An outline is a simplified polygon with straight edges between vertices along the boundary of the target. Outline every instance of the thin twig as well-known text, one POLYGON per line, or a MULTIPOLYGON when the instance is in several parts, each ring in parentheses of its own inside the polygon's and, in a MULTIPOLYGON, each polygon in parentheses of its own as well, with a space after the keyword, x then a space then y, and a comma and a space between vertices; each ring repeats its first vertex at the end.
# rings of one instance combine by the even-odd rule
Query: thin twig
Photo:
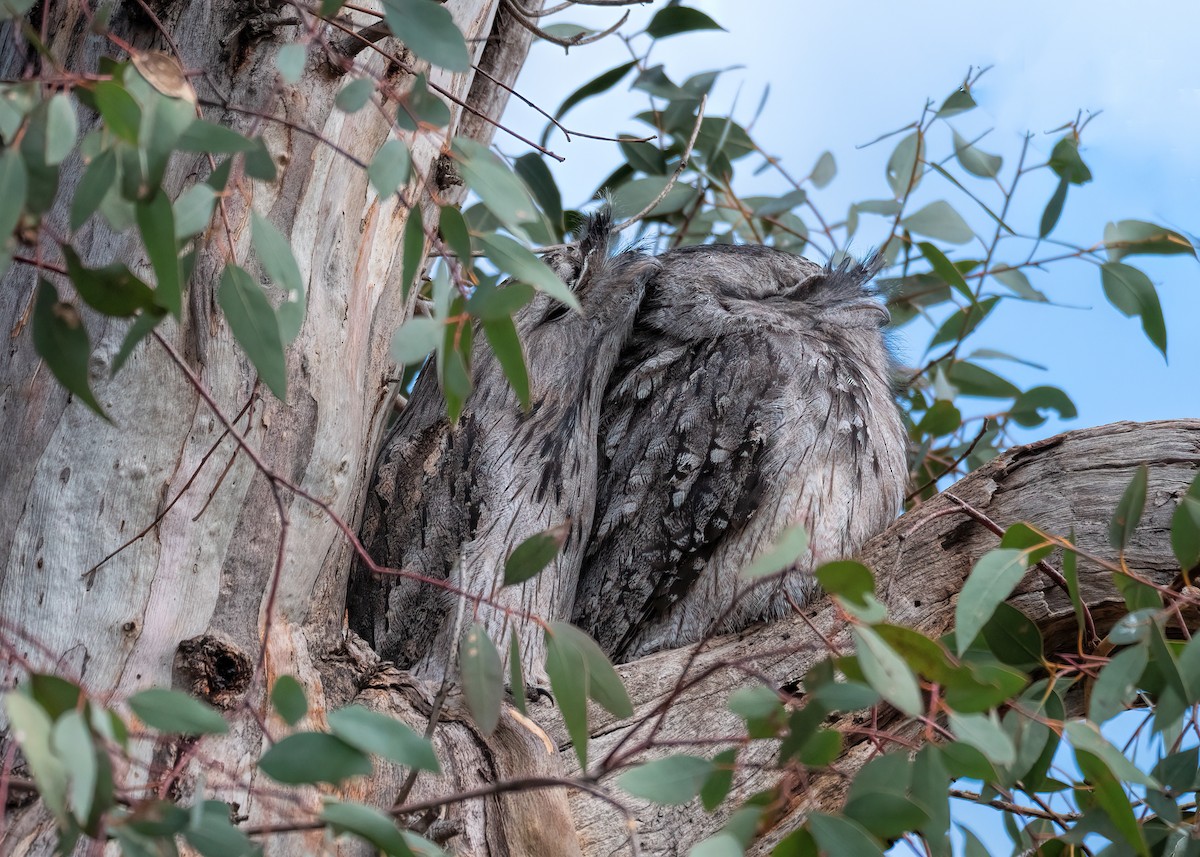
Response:
POLYGON ((679 163, 664 187, 651 203, 631 218, 612 227, 611 231, 615 234, 645 218, 663 201, 674 186, 680 176, 687 167, 702 124, 707 99, 706 95, 701 98, 697 113, 697 119, 679 163))

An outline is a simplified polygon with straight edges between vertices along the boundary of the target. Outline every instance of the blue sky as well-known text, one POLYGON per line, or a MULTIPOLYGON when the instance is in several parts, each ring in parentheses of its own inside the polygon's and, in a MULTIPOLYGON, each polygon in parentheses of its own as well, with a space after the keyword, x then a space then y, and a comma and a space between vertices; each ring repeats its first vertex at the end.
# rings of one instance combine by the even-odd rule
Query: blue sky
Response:
MULTIPOLYGON (((1060 134, 1048 134, 1081 111, 1104 111, 1086 128, 1083 153, 1096 181, 1074 188, 1054 237, 1089 244, 1101 237, 1106 221, 1133 218, 1153 221, 1193 235, 1200 232, 1200 68, 1192 58, 1200 8, 1179 2, 1153 15, 1132 14, 1129 5, 1105 2, 1008 3, 1001 14, 996 6, 958 2, 801 4, 779 0, 730 3, 694 1, 729 32, 694 33, 660 41, 653 56, 676 81, 698 71, 739 66, 723 75, 710 101, 709 115, 724 115, 736 101, 735 118, 749 122, 768 83, 770 97, 754 128, 755 138, 796 174, 805 175, 822 151, 831 150, 839 163, 837 180, 814 199, 839 220, 852 201, 887 196, 882 170, 895 141, 855 148, 916 119, 927 96, 940 102, 973 66, 993 66, 973 92, 981 107, 956 122, 969 138, 992 129, 979 146, 1006 157, 1002 180, 1009 176, 1025 130, 1034 132, 1030 155, 1044 160, 1060 134)), ((1137 319, 1126 319, 1105 302, 1095 266, 1074 260, 1031 274, 1032 284, 1071 309, 1006 301, 969 345, 1003 349, 1049 367, 1047 373, 1010 364, 989 364, 1023 387, 1050 382, 1065 388, 1079 406, 1079 418, 1034 429, 1022 439, 1118 420, 1200 416, 1200 265, 1184 257, 1132 257, 1160 287, 1169 340, 1167 363, 1142 335, 1137 319)), ((619 39, 570 50, 537 44, 516 88, 550 111, 583 82, 630 57, 619 39)), ((550 146, 568 160, 554 168, 568 204, 580 204, 618 161, 615 145, 555 135, 550 146)), ((644 94, 628 92, 626 81, 608 94, 584 103, 567 115, 567 127, 600 135, 641 130, 629 117, 646 106, 644 94)), ((1053 185, 1050 175, 1030 176, 1025 194, 1018 194, 1011 218, 1033 232, 1053 185)), ((968 202, 935 177, 926 177, 919 201, 947 198, 979 228, 986 228, 968 202)), ((605 26, 617 17, 612 10, 575 7, 548 20, 605 26)), ((516 129, 537 134, 545 122, 526 108, 512 107, 505 120, 516 129)), ((898 343, 903 360, 918 362, 928 333, 902 331, 898 343)), ((768 173, 741 183, 744 193, 781 193, 787 189, 768 173)), ((635 8, 624 32, 634 32, 661 4, 635 8)), ((520 155, 523 145, 500 136, 501 150, 520 155)), ((871 247, 866 235, 855 240, 858 250, 871 247)))

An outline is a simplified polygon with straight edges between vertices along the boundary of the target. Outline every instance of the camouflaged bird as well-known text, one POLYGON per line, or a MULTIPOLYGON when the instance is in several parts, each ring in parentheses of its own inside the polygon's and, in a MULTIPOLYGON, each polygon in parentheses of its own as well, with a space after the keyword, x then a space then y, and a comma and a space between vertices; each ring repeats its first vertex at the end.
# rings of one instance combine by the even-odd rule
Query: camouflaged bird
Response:
MULTIPOLYGON (((905 435, 889 384, 890 360, 880 331, 888 315, 867 287, 872 269, 848 263, 831 269, 767 247, 712 245, 683 248, 655 257, 633 250, 611 255, 607 214, 588 223, 580 242, 545 258, 579 298, 583 311, 575 314, 542 293, 513 317, 527 354, 533 406, 523 413, 493 353, 480 346, 472 370, 473 388, 458 422, 450 425, 432 372, 423 373, 381 454, 364 515, 362 540, 378 563, 452 584, 506 654, 505 635, 516 627, 530 683, 544 687, 542 630, 520 614, 572 619, 620 661, 781 615, 818 594, 811 572, 818 561, 849 555, 896 516, 905 482, 905 435), (520 586, 500 588, 504 559, 524 538, 564 522, 569 528, 561 554, 539 577, 520 586), (811 534, 810 549, 784 577, 751 587, 738 573, 797 522, 811 534), (481 597, 513 612, 475 603, 481 597)), ((455 647, 452 592, 411 578, 374 579, 359 567, 352 575, 348 604, 350 624, 386 658, 428 677, 441 677, 455 647)))
POLYGON ((759 246, 707 245, 677 249, 658 257, 660 269, 649 283, 633 329, 608 384, 601 409, 595 522, 583 560, 573 617, 615 660, 624 661, 780 616, 813 600, 820 590, 811 572, 820 561, 849 556, 898 514, 907 477, 906 437, 890 384, 890 357, 880 331, 889 315, 867 287, 874 270, 851 262, 825 268, 797 256, 759 246), (795 523, 803 525, 811 536, 809 549, 782 578, 752 587, 739 573, 795 523))

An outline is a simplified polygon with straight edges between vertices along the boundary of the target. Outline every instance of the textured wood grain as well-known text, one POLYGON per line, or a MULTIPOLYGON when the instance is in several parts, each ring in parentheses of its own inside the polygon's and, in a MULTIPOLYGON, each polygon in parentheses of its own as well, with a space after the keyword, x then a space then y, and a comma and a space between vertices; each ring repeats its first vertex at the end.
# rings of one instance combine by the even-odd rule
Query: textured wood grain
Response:
MULTIPOLYGON (((71 677, 102 698, 119 698, 150 686, 171 686, 178 667, 181 687, 197 687, 213 639, 254 665, 263 642, 266 601, 281 530, 272 492, 179 371, 152 341, 140 346, 115 380, 108 371, 129 323, 84 312, 92 339, 91 383, 114 424, 109 425, 69 398, 39 359, 20 323, 36 279, 28 266, 16 265, 0 286, 0 325, 19 334, 9 340, 0 367, 0 419, 8 440, 0 449, 0 635, 35 668, 71 677), (91 575, 86 570, 147 525, 181 494, 162 522, 91 575)), ((231 103, 242 110, 203 109, 203 117, 262 135, 281 167, 279 183, 252 182, 234 172, 239 192, 226 195, 228 232, 221 217, 201 249, 180 324, 165 324, 163 332, 229 416, 253 402, 237 425, 270 466, 327 503, 342 518, 354 522, 392 398, 391 334, 411 311, 399 289, 401 239, 408 209, 395 196, 380 200, 352 158, 368 163, 390 132, 387 109, 342 113, 332 102, 345 81, 314 43, 300 84, 277 89, 276 53, 305 34, 298 27, 266 28, 255 38, 223 38, 275 4, 232 2, 141 4, 128 0, 112 4, 112 28, 138 50, 178 50, 202 100, 231 103), (307 318, 288 354, 289 401, 283 404, 255 386, 255 374, 215 304, 216 281, 227 258, 250 259, 250 209, 269 217, 293 246, 307 289, 307 318), (159 33, 144 8, 158 11, 170 39, 159 33)), ((216 700, 233 707, 235 726, 227 741, 206 743, 208 797, 230 800, 256 825, 295 816, 295 805, 246 795, 267 782, 250 767, 264 749, 262 732, 239 705, 265 710, 263 691, 281 673, 297 675, 308 692, 317 728, 325 709, 350 702, 359 689, 342 656, 343 609, 350 552, 340 531, 320 509, 283 492, 290 528, 267 647, 266 670, 235 699, 216 700)), ((70 68, 91 74, 112 45, 91 33, 80 3, 55 3, 48 21, 49 50, 70 68)), ((487 45, 501 74, 516 73, 528 48, 528 36, 495 42, 490 35, 497 0, 456 0, 448 5, 477 60, 487 45)), ((137 235, 115 235, 94 218, 74 236, 89 265, 123 260, 138 274, 153 277, 137 235)), ((47 854, 53 849, 53 827, 36 806, 8 812, 0 852, 47 854)), ((414 196, 431 206, 428 192, 448 134, 459 133, 464 110, 454 104, 448 129, 413 135, 414 196)), ((0 75, 19 79, 35 57, 7 27, 0 27, 0 75)), ((177 154, 165 182, 172 197, 209 173, 204 158, 177 154)), ((475 73, 432 69, 429 79, 470 104, 475 73)), ((323 853, 321 833, 272 838, 267 853, 323 853)), ((356 59, 356 71, 406 84, 379 54, 366 49, 356 59)), ((508 92, 489 84, 472 107, 499 114, 508 92)), ((167 741, 152 750, 157 771, 173 763, 182 747, 167 741)), ((62 198, 67 199, 83 168, 74 157, 64 165, 62 198)), ((47 217, 51 235, 69 234, 62 203, 47 217)), ((465 188, 438 188, 439 204, 456 204, 465 188)), ((5 687, 20 673, 13 660, 4 659, 5 687)), ((494 126, 476 123, 470 132, 486 143, 494 126)), ((380 46, 396 52, 400 43, 388 38, 380 46)), ((47 241, 45 259, 60 262, 47 241)), ((315 791, 304 805, 319 806, 315 791)))
MULTIPOLYGON (((953 494, 1002 526, 1025 520, 1064 536, 1074 527, 1080 547, 1108 557, 1107 529, 1115 504, 1139 464, 1151 470, 1146 511, 1126 553, 1129 566, 1159 584, 1170 585, 1179 574, 1169 546, 1170 515, 1200 466, 1200 419, 1143 424, 1121 423, 1073 432, 1009 451, 896 522, 864 547, 861 558, 877 571, 880 593, 892 620, 936 636, 951 629, 956 596, 975 559, 998 544, 998 537, 966 514, 947 494, 953 494)), ((712 674, 670 700, 693 652, 691 648, 662 652, 619 668, 634 700, 635 717, 619 723, 595 708, 591 758, 600 758, 631 734, 635 740, 669 699, 671 707, 658 737, 663 740, 739 734, 741 722, 724 707, 733 690, 758 681, 730 665, 737 663, 780 688, 793 687, 827 650, 816 631, 844 649, 851 649, 847 627, 828 602, 817 602, 805 614, 708 641, 691 663, 689 675, 712 674)), ((702 813, 696 806, 660 807, 626 797, 637 818, 643 854, 679 855, 721 826, 728 812, 702 813)), ((1031 571, 1010 601, 1043 628, 1051 652, 1074 647, 1074 618, 1067 596, 1040 575, 1031 571)), ((607 805, 581 793, 571 798, 586 855, 621 854, 626 834, 620 817, 607 805)), ((1081 591, 1102 633, 1124 609, 1108 573, 1088 561, 1080 561, 1081 591)), ((799 823, 808 809, 836 809, 843 795, 844 781, 821 781, 793 796, 792 808, 759 847, 766 853, 768 844, 799 823)), ((774 749, 766 742, 752 745, 740 758, 745 767, 736 778, 734 795, 744 796, 775 783, 775 773, 752 771, 754 763, 769 764, 774 749)), ((865 760, 869 747, 851 745, 838 766, 851 771, 865 760)), ((562 744, 564 765, 574 759, 561 726, 546 725, 562 744)))

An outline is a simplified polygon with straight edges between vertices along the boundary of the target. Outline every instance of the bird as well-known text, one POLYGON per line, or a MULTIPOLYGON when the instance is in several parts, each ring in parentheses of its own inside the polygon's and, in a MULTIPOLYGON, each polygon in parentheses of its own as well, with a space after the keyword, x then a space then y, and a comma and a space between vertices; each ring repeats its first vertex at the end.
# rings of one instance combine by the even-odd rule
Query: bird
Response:
POLYGON ((367 494, 359 540, 378 565, 404 573, 377 576, 360 562, 351 571, 347 596, 348 625, 386 659, 426 680, 439 681, 449 673, 462 631, 478 621, 508 661, 508 636, 517 634, 526 681, 533 688, 549 687, 544 668, 545 639, 534 616, 567 619, 571 613, 580 561, 594 513, 599 410, 606 385, 658 262, 643 253, 614 253, 611 217, 603 210, 586 222, 577 240, 542 259, 571 288, 580 305, 576 312, 541 291, 512 317, 529 367, 529 409, 522 408, 496 356, 485 341, 477 343, 470 371, 472 387, 458 420, 451 422, 432 367, 420 372, 406 406, 384 441, 367 494), (566 531, 559 555, 536 578, 514 587, 501 585, 506 557, 523 540, 556 527, 566 531), (467 621, 455 615, 461 598, 467 621))
POLYGON ((907 437, 893 393, 890 351, 882 331, 889 313, 868 285, 879 262, 824 265, 764 245, 708 244, 677 248, 662 254, 604 391, 597 434, 597 480, 593 521, 578 576, 572 619, 618 663, 780 617, 815 600, 821 591, 812 572, 823 561, 850 556, 899 513, 907 480, 907 437), (796 524, 809 533, 809 547, 782 576, 754 586, 739 573, 796 524))

